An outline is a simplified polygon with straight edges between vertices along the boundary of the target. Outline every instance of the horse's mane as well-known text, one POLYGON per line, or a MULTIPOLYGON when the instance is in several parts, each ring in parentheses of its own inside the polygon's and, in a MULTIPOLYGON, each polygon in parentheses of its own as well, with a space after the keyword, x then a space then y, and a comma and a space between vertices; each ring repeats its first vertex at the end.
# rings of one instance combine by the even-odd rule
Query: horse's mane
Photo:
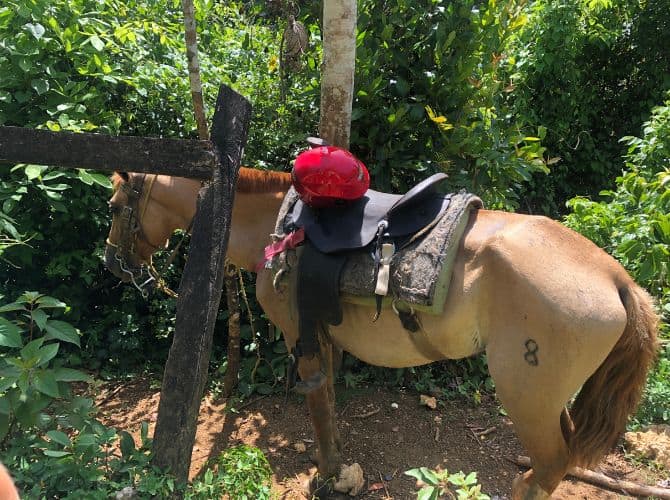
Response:
POLYGON ((291 184, 291 174, 289 173, 274 171, 267 171, 249 168, 245 167, 241 167, 237 184, 237 192, 253 194, 256 193, 268 193, 288 190, 291 184))
MULTIPOLYGON (((237 192, 253 194, 256 193, 268 193, 288 190, 291 184, 291 176, 289 173, 273 171, 265 171, 241 166, 237 186, 237 192)), ((114 193, 126 181, 117 171, 111 177, 114 193)))

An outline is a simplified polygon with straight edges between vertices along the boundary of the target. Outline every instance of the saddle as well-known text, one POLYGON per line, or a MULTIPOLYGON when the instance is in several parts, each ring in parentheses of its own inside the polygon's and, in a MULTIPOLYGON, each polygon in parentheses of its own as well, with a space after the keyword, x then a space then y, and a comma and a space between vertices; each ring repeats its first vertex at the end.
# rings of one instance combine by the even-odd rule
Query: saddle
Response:
POLYGON ((305 204, 300 199, 296 202, 284 228, 288 233, 293 228, 303 228, 307 238, 321 253, 332 254, 360 249, 368 246, 377 238, 383 237, 387 240, 400 241, 404 238, 417 232, 429 225, 448 208, 451 196, 438 193, 436 187, 447 178, 447 174, 437 173, 417 184, 404 195, 391 194, 370 190, 361 198, 344 207, 338 207, 315 209, 305 204))
MULTIPOLYGON (((305 238, 298 265, 296 287, 299 329, 299 338, 295 354, 299 356, 311 356, 319 351, 318 332, 328 325, 339 325, 343 319, 340 298, 340 276, 349 257, 362 251, 371 253, 374 259, 376 283, 375 292, 377 310, 373 322, 380 315, 383 296, 387 295, 391 260, 396 250, 402 247, 434 225, 449 206, 451 195, 440 194, 435 188, 448 177, 439 172, 419 183, 403 195, 391 194, 368 190, 364 196, 345 207, 338 207, 314 209, 298 199, 284 220, 283 234, 289 234, 299 229, 304 230, 305 238)), ((414 320, 400 317, 404 325, 415 332, 418 327, 414 320)))

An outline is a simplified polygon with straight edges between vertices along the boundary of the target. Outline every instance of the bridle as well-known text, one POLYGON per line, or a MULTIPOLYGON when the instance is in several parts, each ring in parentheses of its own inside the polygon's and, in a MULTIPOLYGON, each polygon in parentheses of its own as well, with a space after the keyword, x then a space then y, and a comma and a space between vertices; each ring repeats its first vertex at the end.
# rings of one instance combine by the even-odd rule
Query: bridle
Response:
MULTIPOLYGON (((127 203, 119 212, 117 221, 120 225, 120 238, 118 242, 112 242, 108 236, 106 244, 115 249, 114 257, 117 261, 122 272, 128 275, 132 283, 145 299, 149 296, 148 287, 153 283, 155 287, 163 291, 170 296, 174 297, 178 295, 168 287, 160 272, 151 264, 142 263, 139 268, 129 265, 127 260, 130 255, 135 255, 137 242, 141 241, 152 248, 152 253, 161 247, 152 243, 145 234, 142 223, 157 175, 151 175, 145 190, 145 185, 147 174, 143 174, 135 176, 130 176, 129 180, 120 184, 119 188, 127 197, 127 203)), ((170 265, 183 241, 183 238, 171 253, 165 268, 170 265)))

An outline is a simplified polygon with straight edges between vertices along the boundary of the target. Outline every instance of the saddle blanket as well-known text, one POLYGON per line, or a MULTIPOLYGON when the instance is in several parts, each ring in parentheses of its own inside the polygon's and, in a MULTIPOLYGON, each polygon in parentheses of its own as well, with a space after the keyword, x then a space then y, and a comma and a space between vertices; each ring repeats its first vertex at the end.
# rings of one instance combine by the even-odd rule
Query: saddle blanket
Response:
MULTIPOLYGON (((460 241, 472 212, 483 207, 481 199, 475 195, 463 191, 449 195, 451 200, 447 209, 440 218, 423 231, 418 233, 400 248, 396 248, 390 266, 389 294, 383 299, 383 306, 407 310, 411 307, 415 310, 433 314, 442 313, 449 288, 453 265, 460 241)), ((341 301, 375 307, 375 286, 376 282, 373 243, 364 248, 347 252, 348 258, 340 277, 339 289, 341 301)), ((285 198, 278 215, 272 240, 277 243, 290 236, 285 230, 293 206, 299 198, 292 187, 285 198)), ((272 270, 276 288, 291 271, 291 262, 295 262, 295 250, 288 249, 272 257, 266 266, 272 270)))

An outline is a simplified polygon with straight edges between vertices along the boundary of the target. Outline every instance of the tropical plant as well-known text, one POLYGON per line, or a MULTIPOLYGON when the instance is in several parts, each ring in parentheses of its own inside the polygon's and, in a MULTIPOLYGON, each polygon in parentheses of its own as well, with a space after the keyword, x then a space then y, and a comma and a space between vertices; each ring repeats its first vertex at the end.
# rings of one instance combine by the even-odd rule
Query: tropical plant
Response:
POLYGON ((662 347, 658 365, 652 373, 640 413, 640 420, 670 421, 670 387, 668 376, 670 361, 670 126, 670 92, 667 92, 665 105, 653 108, 651 119, 644 124, 642 137, 624 137, 621 141, 629 146, 626 156, 626 171, 616 179, 616 189, 600 192, 606 201, 596 202, 580 196, 570 200, 567 205, 573 212, 566 217, 566 224, 585 235, 617 258, 638 282, 653 294, 658 300, 659 309, 662 315, 661 330, 662 347))

